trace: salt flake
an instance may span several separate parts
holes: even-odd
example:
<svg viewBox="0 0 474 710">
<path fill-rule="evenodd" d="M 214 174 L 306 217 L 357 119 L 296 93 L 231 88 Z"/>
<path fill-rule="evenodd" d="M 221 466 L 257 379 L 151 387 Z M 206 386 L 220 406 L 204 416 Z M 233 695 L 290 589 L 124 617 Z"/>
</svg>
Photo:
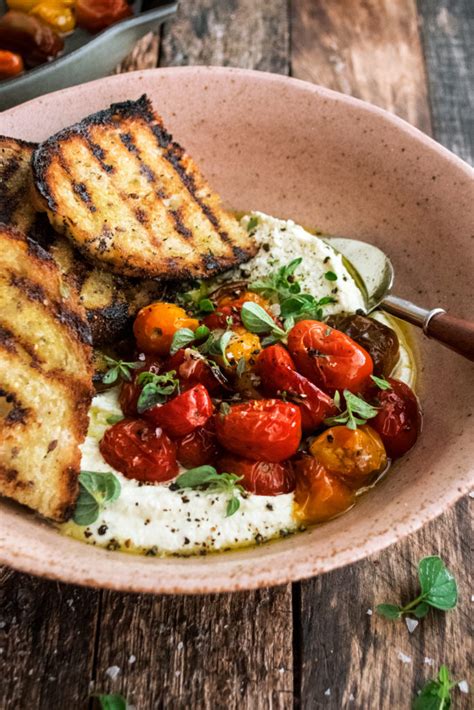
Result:
<svg viewBox="0 0 474 710">
<path fill-rule="evenodd" d="M 128 660 L 128 662 L 130 665 L 134 664 L 136 660 L 136 656 L 133 654 L 131 654 Z"/>
<path fill-rule="evenodd" d="M 425 656 L 424 661 L 425 664 L 430 666 L 434 666 L 434 659 L 427 657 L 426 658 Z"/>
<path fill-rule="evenodd" d="M 371 616 L 373 613 L 372 609 L 369 608 L 366 613 L 367 615 Z"/>
<path fill-rule="evenodd" d="M 331 694 L 331 690 L 329 687 L 324 693 L 325 696 L 330 696 Z"/>
<path fill-rule="evenodd" d="M 461 680 L 463 681 L 458 682 L 458 687 L 461 692 L 466 694 L 469 693 L 469 686 L 466 680 Z"/>
<path fill-rule="evenodd" d="M 121 670 L 118 666 L 114 665 L 106 669 L 105 673 L 111 680 L 115 680 L 119 675 L 121 671 Z"/>
<path fill-rule="evenodd" d="M 408 629 L 409 633 L 413 633 L 414 629 L 415 630 L 419 623 L 416 619 L 408 618 L 409 617 L 405 618 L 405 622 Z"/>
<path fill-rule="evenodd" d="M 410 664 L 412 662 L 412 658 L 401 651 L 398 651 L 398 657 L 402 662 L 406 664 Z"/>
</svg>

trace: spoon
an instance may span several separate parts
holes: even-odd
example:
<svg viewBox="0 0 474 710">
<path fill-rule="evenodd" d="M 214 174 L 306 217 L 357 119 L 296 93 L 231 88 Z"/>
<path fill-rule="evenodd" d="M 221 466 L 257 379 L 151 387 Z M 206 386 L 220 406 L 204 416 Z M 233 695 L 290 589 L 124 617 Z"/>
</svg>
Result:
<svg viewBox="0 0 474 710">
<path fill-rule="evenodd" d="M 337 237 L 325 238 L 325 241 L 343 256 L 355 270 L 365 286 L 365 294 L 368 313 L 379 307 L 388 313 L 421 328 L 425 335 L 438 341 L 470 360 L 474 362 L 474 322 L 460 319 L 450 315 L 443 308 L 424 309 L 409 301 L 390 294 L 394 279 L 394 267 L 383 251 L 373 245 L 357 240 Z"/>
</svg>

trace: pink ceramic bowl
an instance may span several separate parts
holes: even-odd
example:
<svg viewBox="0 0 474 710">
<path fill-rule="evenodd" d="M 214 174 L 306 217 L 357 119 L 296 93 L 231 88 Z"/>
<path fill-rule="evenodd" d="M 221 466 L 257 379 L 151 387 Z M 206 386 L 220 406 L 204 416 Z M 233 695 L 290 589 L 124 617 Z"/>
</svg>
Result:
<svg viewBox="0 0 474 710">
<path fill-rule="evenodd" d="M 42 97 L 0 115 L 0 133 L 37 141 L 116 100 L 134 99 L 147 92 L 173 134 L 199 162 L 214 188 L 237 210 L 257 209 L 327 231 L 375 242 L 389 254 L 396 268 L 397 293 L 428 306 L 442 306 L 465 317 L 473 316 L 474 267 L 472 242 L 474 209 L 473 171 L 462 161 L 400 119 L 370 105 L 310 84 L 274 75 L 240 70 L 198 67 L 155 70 L 115 76 Z M 0 528 L 1 560 L 18 569 L 70 582 L 130 591 L 184 593 L 245 589 L 307 577 L 353 562 L 390 545 L 447 509 L 471 484 L 474 458 L 474 417 L 469 418 L 472 410 L 472 364 L 414 332 L 419 355 L 419 392 L 425 413 L 423 434 L 416 446 L 378 487 L 345 516 L 310 531 L 250 550 L 186 559 L 156 559 L 106 551 L 66 538 L 27 511 L 2 499 Z"/>
</svg>

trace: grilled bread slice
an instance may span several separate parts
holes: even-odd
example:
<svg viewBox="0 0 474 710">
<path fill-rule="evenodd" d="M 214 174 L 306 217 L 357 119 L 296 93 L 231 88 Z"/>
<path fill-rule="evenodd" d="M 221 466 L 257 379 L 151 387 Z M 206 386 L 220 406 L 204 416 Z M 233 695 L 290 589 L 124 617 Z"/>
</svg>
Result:
<svg viewBox="0 0 474 710">
<path fill-rule="evenodd" d="M 208 277 L 249 259 L 256 252 L 253 240 L 234 218 L 221 207 L 219 198 L 210 189 L 193 161 L 171 137 L 145 95 L 138 100 L 115 104 L 58 133 L 39 146 L 33 157 L 33 173 L 40 200 L 54 227 L 67 235 L 84 254 L 121 275 L 175 279 Z"/>
<path fill-rule="evenodd" d="M 57 234 L 52 228 L 45 214 L 37 212 L 29 195 L 32 185 L 31 158 L 36 145 L 16 139 L 0 136 L 0 221 L 16 228 L 37 241 L 53 256 L 68 284 L 78 290 L 91 327 L 94 345 L 99 345 L 112 342 L 119 337 L 139 309 L 163 295 L 164 286 L 153 280 L 132 281 L 92 265 L 74 248 L 69 240 Z"/>
<path fill-rule="evenodd" d="M 46 517 L 59 521 L 66 519 L 70 514 L 77 496 L 80 461 L 80 445 L 86 436 L 92 391 L 91 338 L 88 324 L 75 292 L 65 297 L 60 273 L 52 258 L 36 243 L 10 227 L 0 224 L 0 493 L 30 507 Z"/>
</svg>

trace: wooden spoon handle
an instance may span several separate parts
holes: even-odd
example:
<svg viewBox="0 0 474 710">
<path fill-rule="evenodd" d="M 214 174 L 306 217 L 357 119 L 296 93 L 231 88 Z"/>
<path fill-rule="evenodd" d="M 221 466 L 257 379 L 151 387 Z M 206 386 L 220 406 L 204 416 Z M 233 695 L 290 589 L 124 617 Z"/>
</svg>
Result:
<svg viewBox="0 0 474 710">
<path fill-rule="evenodd" d="M 425 334 L 429 337 L 437 340 L 468 359 L 474 362 L 474 323 L 454 317 L 446 313 L 438 313 L 430 319 L 425 329 Z"/>
</svg>

